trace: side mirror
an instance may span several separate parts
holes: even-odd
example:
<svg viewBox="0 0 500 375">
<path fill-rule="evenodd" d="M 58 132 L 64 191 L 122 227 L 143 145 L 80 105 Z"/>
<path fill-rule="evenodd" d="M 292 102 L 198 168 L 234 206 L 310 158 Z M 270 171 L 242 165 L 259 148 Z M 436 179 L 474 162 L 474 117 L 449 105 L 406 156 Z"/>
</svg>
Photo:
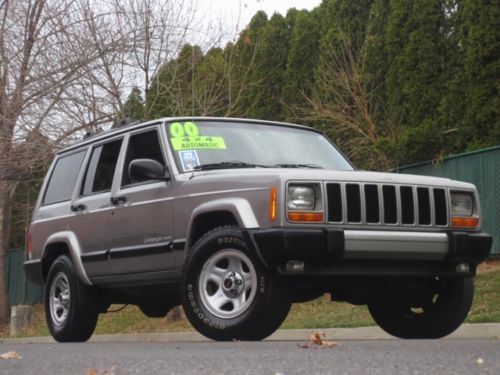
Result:
<svg viewBox="0 0 500 375">
<path fill-rule="evenodd" d="M 130 162 L 128 170 L 129 176 L 132 181 L 160 180 L 166 180 L 170 179 L 170 174 L 166 170 L 158 161 L 151 159 L 135 159 Z"/>
</svg>

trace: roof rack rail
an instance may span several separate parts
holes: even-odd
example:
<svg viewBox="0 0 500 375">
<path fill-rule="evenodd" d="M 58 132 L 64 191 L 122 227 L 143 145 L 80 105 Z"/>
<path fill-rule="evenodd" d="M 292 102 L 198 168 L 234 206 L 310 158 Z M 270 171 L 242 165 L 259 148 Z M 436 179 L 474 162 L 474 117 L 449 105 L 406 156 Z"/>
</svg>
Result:
<svg viewBox="0 0 500 375">
<path fill-rule="evenodd" d="M 140 122 L 139 120 L 131 118 L 123 118 L 116 124 L 116 128 L 120 128 L 121 127 L 130 125 L 135 124 Z"/>
</svg>

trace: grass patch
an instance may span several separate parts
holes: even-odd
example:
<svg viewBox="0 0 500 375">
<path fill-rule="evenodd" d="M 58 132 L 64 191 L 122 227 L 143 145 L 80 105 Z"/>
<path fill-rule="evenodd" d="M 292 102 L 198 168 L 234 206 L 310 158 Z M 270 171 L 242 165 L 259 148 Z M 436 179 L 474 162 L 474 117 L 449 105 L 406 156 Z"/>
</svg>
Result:
<svg viewBox="0 0 500 375">
<path fill-rule="evenodd" d="M 310 302 L 299 304 L 294 304 L 289 315 L 281 327 L 286 329 L 297 328 L 313 329 L 317 328 L 354 327 L 375 325 L 365 306 L 354 306 L 346 303 L 330 302 L 328 294 L 320 298 Z M 135 306 L 130 305 L 118 312 L 100 315 L 95 334 L 135 333 L 192 331 L 193 329 L 185 317 L 178 321 L 171 323 L 168 318 L 148 318 Z M 474 303 L 466 322 L 473 323 L 500 322 L 500 261 L 491 263 L 487 263 L 480 268 L 475 284 L 475 294 Z M 49 336 L 42 305 L 36 305 L 34 309 L 34 324 L 19 335 L 23 337 L 36 336 Z M 9 325 L 2 325 L 0 329 L 0 337 L 9 337 Z M 116 309 L 122 306 L 112 306 L 111 309 Z"/>
</svg>

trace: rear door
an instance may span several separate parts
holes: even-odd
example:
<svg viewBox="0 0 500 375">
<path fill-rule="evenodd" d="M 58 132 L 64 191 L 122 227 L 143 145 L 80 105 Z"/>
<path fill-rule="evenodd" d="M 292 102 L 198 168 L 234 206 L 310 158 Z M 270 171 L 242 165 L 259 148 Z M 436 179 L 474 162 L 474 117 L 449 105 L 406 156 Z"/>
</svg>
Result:
<svg viewBox="0 0 500 375">
<path fill-rule="evenodd" d="M 149 128 L 130 133 L 127 139 L 127 146 L 125 154 L 121 157 L 121 177 L 117 187 L 112 196 L 115 208 L 110 227 L 110 261 L 114 275 L 161 271 L 175 268 L 173 249 L 173 186 L 171 181 L 155 180 L 133 181 L 129 176 L 128 171 L 130 162 L 135 159 L 152 159 L 157 161 L 166 168 L 165 146 L 160 138 L 158 125 Z"/>
<path fill-rule="evenodd" d="M 88 277 L 107 275 L 111 273 L 108 258 L 108 253 L 110 248 L 109 233 L 109 224 L 115 207 L 111 202 L 111 190 L 118 160 L 123 141 L 123 136 L 97 144 L 93 146 L 77 196 L 72 203 L 72 209 L 76 214 L 68 223 L 78 237 L 82 250 L 82 260 Z"/>
</svg>

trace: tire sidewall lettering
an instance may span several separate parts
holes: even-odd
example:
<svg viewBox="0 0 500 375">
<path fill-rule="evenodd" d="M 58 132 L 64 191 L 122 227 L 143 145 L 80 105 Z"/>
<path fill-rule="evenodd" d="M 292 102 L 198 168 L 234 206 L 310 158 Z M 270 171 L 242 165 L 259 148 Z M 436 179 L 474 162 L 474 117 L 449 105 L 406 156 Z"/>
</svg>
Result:
<svg viewBox="0 0 500 375">
<path fill-rule="evenodd" d="M 192 284 L 188 284 L 186 289 L 188 290 L 187 297 L 189 301 L 189 304 L 195 317 L 207 326 L 221 330 L 225 330 L 226 326 L 227 325 L 213 321 L 209 317 L 204 314 L 202 308 L 198 304 L 195 296 L 193 290 L 194 288 Z"/>
<path fill-rule="evenodd" d="M 236 234 L 236 230 L 221 228 L 221 232 L 213 235 L 193 248 L 193 252 L 187 261 L 185 270 L 184 299 L 184 306 L 188 317 L 196 328 L 202 331 L 207 330 L 214 332 L 218 331 L 220 332 L 225 331 L 225 335 L 231 335 L 231 332 L 241 330 L 243 326 L 247 326 L 249 321 L 261 316 L 263 310 L 267 304 L 268 295 L 272 288 L 268 290 L 268 280 L 264 266 L 260 262 L 259 258 L 252 246 L 240 233 Z M 248 256 L 256 269 L 257 282 L 255 300 L 241 315 L 230 319 L 222 319 L 211 314 L 205 307 L 201 299 L 198 278 L 201 270 L 207 259 L 217 252 L 225 249 L 229 249 L 241 252 Z"/>
</svg>

